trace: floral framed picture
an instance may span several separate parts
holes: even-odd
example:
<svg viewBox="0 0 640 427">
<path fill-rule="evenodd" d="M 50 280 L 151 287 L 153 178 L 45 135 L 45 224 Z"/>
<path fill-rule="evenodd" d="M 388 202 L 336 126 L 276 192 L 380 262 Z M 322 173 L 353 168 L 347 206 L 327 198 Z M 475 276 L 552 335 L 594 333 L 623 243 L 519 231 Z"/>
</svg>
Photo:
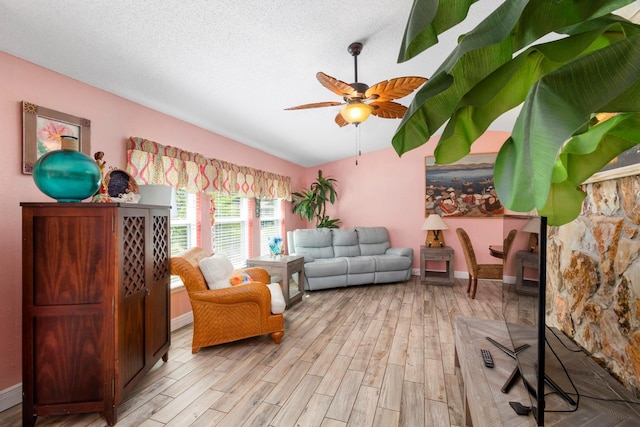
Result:
<svg viewBox="0 0 640 427">
<path fill-rule="evenodd" d="M 494 167 L 497 154 L 471 154 L 452 164 L 440 165 L 435 165 L 435 158 L 431 156 L 425 157 L 425 218 L 432 214 L 437 214 L 443 217 L 501 217 L 504 213 L 504 208 L 501 203 L 494 186 Z"/>
<path fill-rule="evenodd" d="M 78 138 L 80 151 L 91 156 L 90 137 L 90 120 L 42 107 L 22 100 L 23 126 L 23 162 L 22 173 L 27 174 L 32 174 L 34 165 L 39 157 L 51 151 L 61 149 L 61 135 L 69 135 Z"/>
</svg>

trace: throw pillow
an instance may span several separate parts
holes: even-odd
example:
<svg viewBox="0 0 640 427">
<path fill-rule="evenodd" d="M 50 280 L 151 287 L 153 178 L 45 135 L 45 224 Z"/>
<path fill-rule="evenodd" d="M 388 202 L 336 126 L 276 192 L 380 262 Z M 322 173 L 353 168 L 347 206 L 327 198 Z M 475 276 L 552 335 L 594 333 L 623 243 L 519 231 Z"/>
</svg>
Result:
<svg viewBox="0 0 640 427">
<path fill-rule="evenodd" d="M 272 283 L 266 285 L 271 293 L 271 313 L 275 314 L 279 314 L 284 312 L 286 305 L 282 291 L 281 287 L 280 287 L 279 283 Z"/>
<path fill-rule="evenodd" d="M 241 271 L 231 276 L 230 280 L 230 284 L 235 286 L 236 285 L 249 282 L 252 280 L 250 275 L 247 273 L 243 271 Z"/>
<path fill-rule="evenodd" d="M 220 289 L 232 286 L 229 280 L 233 273 L 234 269 L 232 264 L 228 258 L 223 254 L 215 254 L 210 257 L 202 259 L 199 263 L 199 266 L 206 281 L 209 289 Z"/>
</svg>

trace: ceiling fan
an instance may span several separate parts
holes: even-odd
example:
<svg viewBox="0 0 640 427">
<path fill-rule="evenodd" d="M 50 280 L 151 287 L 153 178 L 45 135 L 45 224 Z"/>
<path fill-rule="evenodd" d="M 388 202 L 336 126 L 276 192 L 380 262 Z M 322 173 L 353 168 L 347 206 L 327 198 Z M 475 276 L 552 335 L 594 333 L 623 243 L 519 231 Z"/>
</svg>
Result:
<svg viewBox="0 0 640 427">
<path fill-rule="evenodd" d="M 355 82 L 349 84 L 321 72 L 316 73 L 316 77 L 323 86 L 342 97 L 344 102 L 337 102 L 331 101 L 306 104 L 284 109 L 287 110 L 294 110 L 345 105 L 335 117 L 335 122 L 341 127 L 352 123 L 356 126 L 364 121 L 372 114 L 377 117 L 394 119 L 403 117 L 408 108 L 392 100 L 406 96 L 428 80 L 423 77 L 410 76 L 396 78 L 380 82 L 370 87 L 366 84 L 358 82 L 357 56 L 362 52 L 363 43 L 355 42 L 348 46 L 348 51 L 354 58 Z"/>
</svg>

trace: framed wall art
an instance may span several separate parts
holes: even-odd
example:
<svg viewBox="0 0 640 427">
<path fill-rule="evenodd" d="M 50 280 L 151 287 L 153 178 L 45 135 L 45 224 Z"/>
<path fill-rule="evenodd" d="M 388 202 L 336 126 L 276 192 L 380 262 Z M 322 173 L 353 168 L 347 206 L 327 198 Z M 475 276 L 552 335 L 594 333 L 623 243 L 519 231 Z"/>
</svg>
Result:
<svg viewBox="0 0 640 427">
<path fill-rule="evenodd" d="M 612 179 L 623 178 L 621 177 L 636 175 L 640 174 L 640 145 L 636 145 L 636 146 L 622 153 L 610 162 L 598 172 L 593 175 L 583 183 L 590 183 Z"/>
<path fill-rule="evenodd" d="M 494 185 L 494 167 L 497 154 L 470 154 L 453 164 L 441 165 L 436 165 L 434 157 L 428 155 L 425 159 L 425 217 L 435 213 L 441 216 L 470 217 L 495 217 L 504 215 L 504 209 L 497 195 Z"/>
<path fill-rule="evenodd" d="M 59 136 L 66 135 L 77 137 L 80 151 L 91 156 L 90 137 L 90 120 L 42 107 L 29 102 L 22 101 L 23 123 L 23 164 L 22 173 L 31 174 L 35 163 L 39 157 L 51 151 L 60 149 L 61 140 Z"/>
</svg>

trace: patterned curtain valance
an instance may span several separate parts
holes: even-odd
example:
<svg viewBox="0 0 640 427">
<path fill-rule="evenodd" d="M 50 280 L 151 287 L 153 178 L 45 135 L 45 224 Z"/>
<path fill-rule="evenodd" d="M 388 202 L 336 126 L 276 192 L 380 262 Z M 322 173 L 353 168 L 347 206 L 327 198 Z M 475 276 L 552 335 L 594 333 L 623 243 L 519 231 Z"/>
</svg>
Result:
<svg viewBox="0 0 640 427">
<path fill-rule="evenodd" d="M 156 142 L 136 137 L 130 137 L 127 143 L 127 171 L 140 184 L 169 185 L 176 188 L 183 188 L 191 192 L 203 192 L 209 195 L 218 194 L 234 195 L 242 197 L 291 200 L 290 177 L 246 167 L 215 159 L 209 159 L 197 153 L 188 152 L 175 147 L 164 146 Z"/>
</svg>

